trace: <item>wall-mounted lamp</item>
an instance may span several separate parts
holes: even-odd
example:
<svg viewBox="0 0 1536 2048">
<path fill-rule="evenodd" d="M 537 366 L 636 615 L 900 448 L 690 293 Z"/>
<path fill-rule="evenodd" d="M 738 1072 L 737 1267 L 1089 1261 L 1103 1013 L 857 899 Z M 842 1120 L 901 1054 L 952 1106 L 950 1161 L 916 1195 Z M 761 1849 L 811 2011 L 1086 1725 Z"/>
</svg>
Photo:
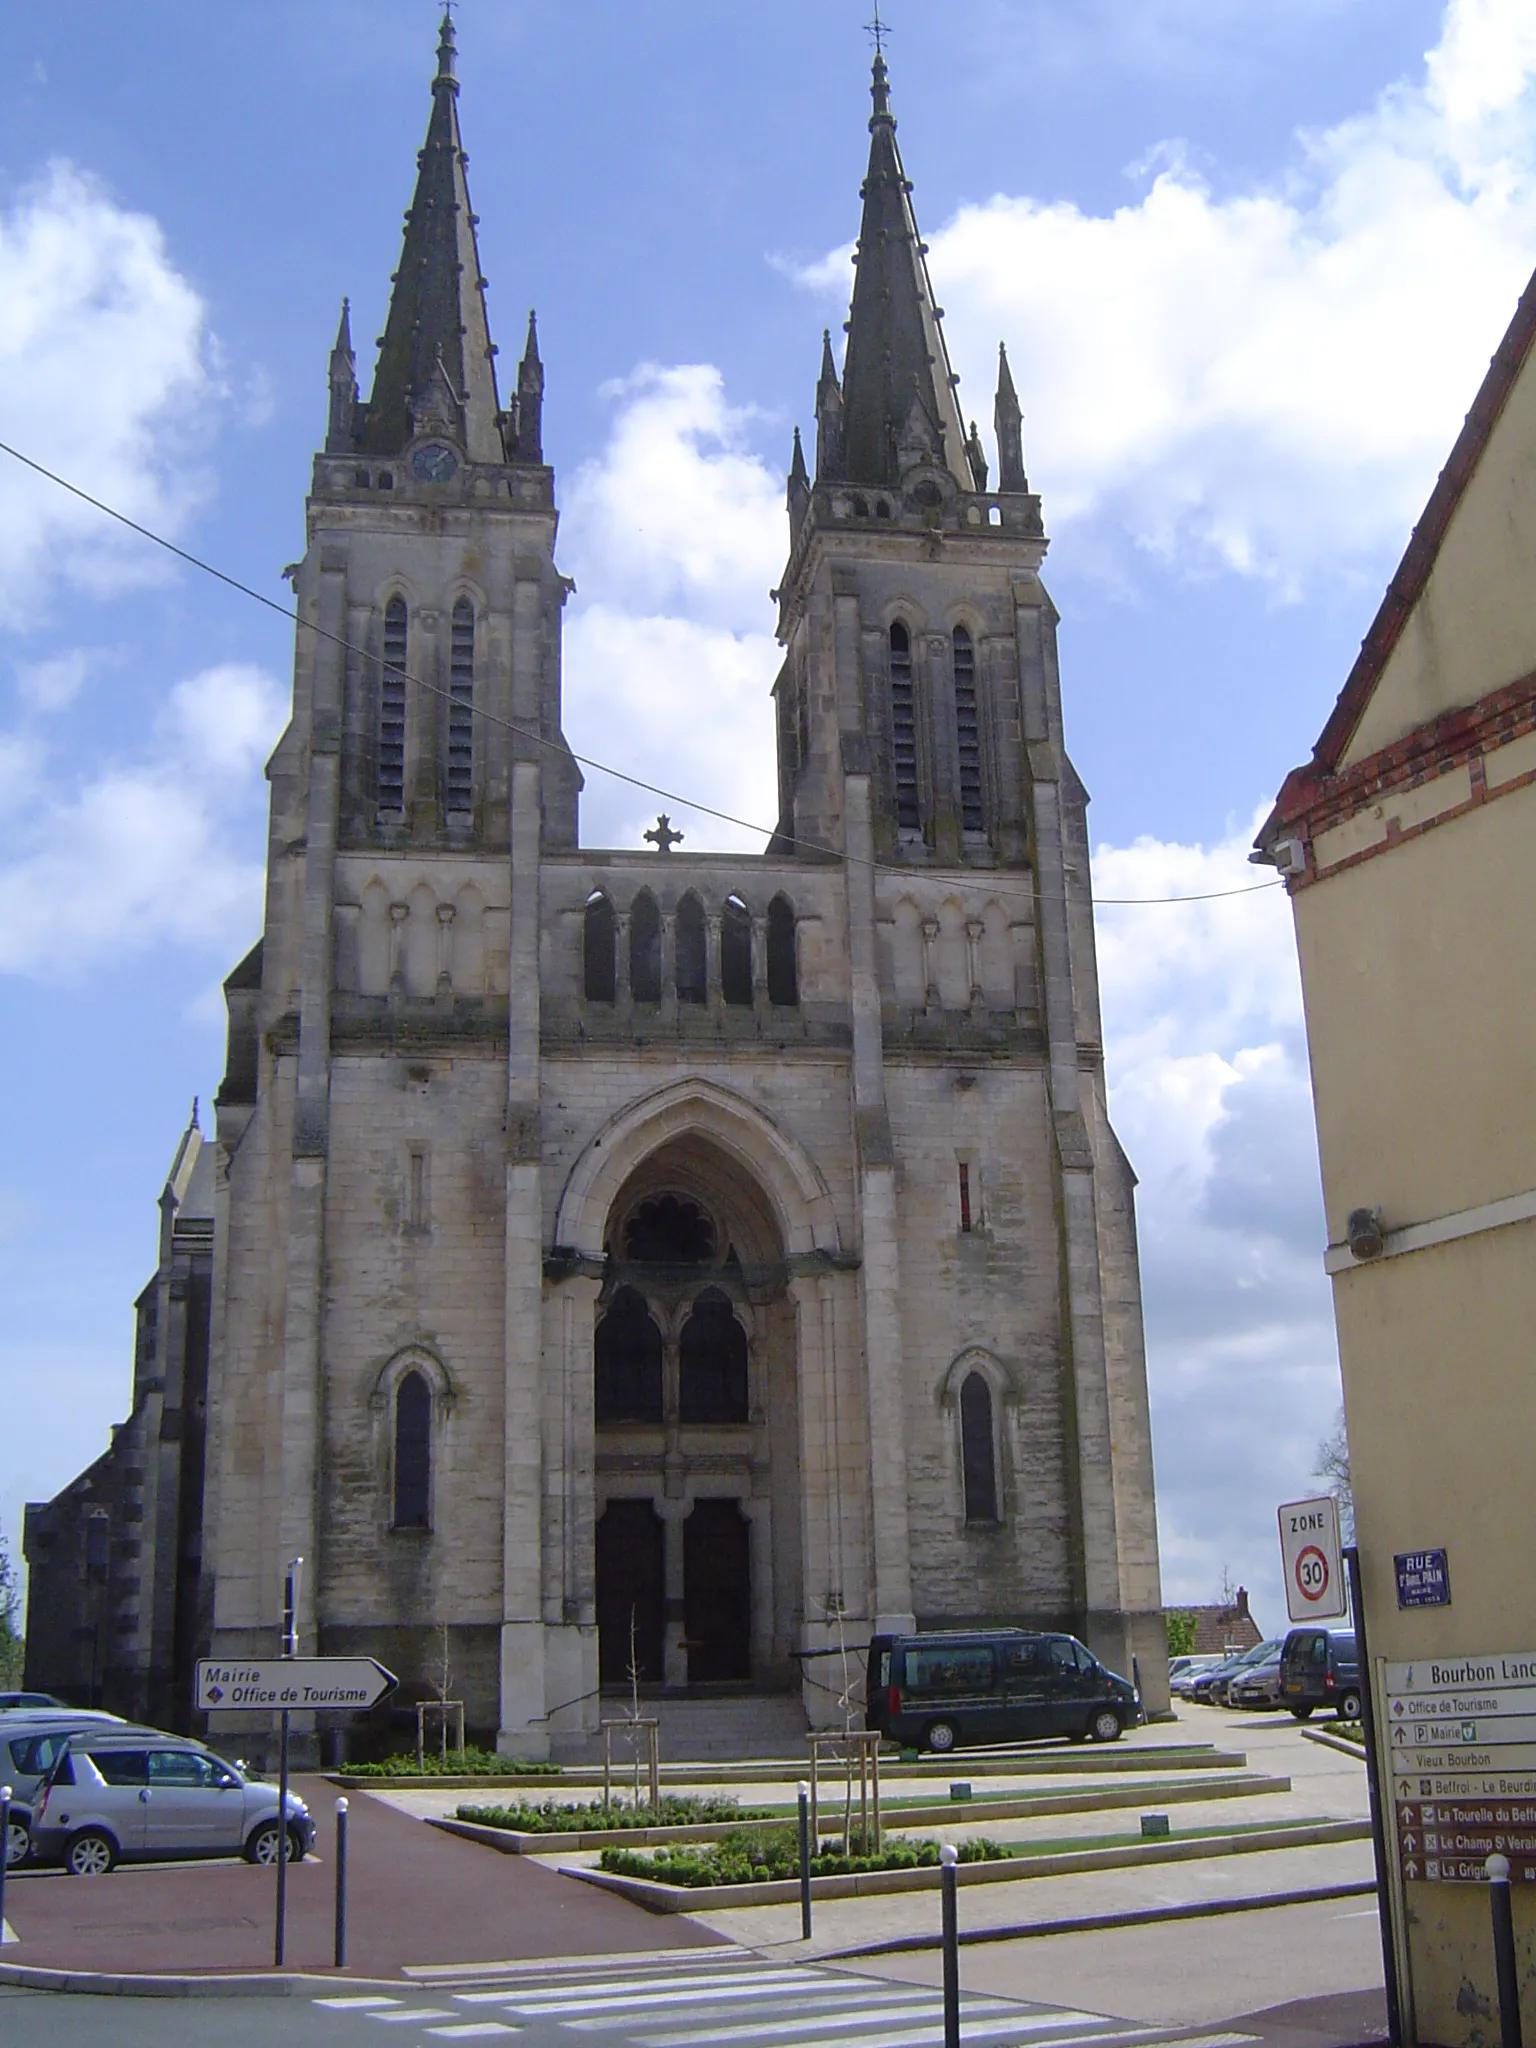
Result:
<svg viewBox="0 0 1536 2048">
<path fill-rule="evenodd" d="M 1381 1211 L 1377 1208 L 1361 1207 L 1351 1211 L 1347 1219 L 1346 1236 L 1352 1254 L 1357 1260 L 1366 1261 L 1380 1257 L 1384 1250 L 1384 1235 L 1381 1222 Z"/>
</svg>

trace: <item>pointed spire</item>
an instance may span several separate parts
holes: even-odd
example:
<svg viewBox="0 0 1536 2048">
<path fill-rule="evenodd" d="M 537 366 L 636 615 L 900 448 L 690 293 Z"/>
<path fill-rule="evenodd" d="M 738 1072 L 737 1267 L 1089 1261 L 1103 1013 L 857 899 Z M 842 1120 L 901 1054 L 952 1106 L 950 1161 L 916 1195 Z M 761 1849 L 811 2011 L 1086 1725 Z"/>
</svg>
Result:
<svg viewBox="0 0 1536 2048">
<path fill-rule="evenodd" d="M 980 438 L 977 424 L 973 418 L 966 450 L 977 492 L 986 492 L 989 470 L 988 460 Z"/>
<path fill-rule="evenodd" d="M 787 503 L 793 540 L 798 538 L 810 503 L 811 485 L 805 459 L 799 425 L 794 428 L 792 459 L 787 486 Z"/>
<path fill-rule="evenodd" d="M 431 114 L 390 305 L 371 394 L 359 437 L 361 446 L 376 454 L 398 454 L 421 428 L 416 412 L 427 400 L 441 361 L 444 384 L 455 396 L 457 416 L 447 427 L 473 461 L 498 463 L 506 459 L 481 272 L 458 116 L 452 15 L 445 11 L 440 35 Z"/>
<path fill-rule="evenodd" d="M 519 368 L 515 460 L 538 465 L 542 463 L 542 410 L 544 387 L 544 371 L 539 353 L 535 312 L 530 310 L 525 350 Z"/>
<path fill-rule="evenodd" d="M 816 400 L 817 426 L 817 478 L 823 481 L 840 479 L 843 475 L 844 445 L 844 412 L 843 397 L 831 345 L 830 330 L 824 330 L 823 355 Z"/>
<path fill-rule="evenodd" d="M 325 453 L 346 453 L 355 446 L 355 426 L 358 398 L 355 370 L 355 360 L 350 331 L 349 301 L 344 297 L 336 338 L 329 362 L 329 407 Z"/>
<path fill-rule="evenodd" d="M 935 303 L 898 147 L 885 58 L 877 50 L 872 73 L 871 143 L 842 387 L 844 414 L 844 472 L 849 482 L 894 486 L 901 482 L 901 447 L 928 447 L 926 459 L 950 470 L 962 490 L 974 488 L 966 453 L 966 438 Z M 914 397 L 927 425 L 913 436 Z"/>
<path fill-rule="evenodd" d="M 994 414 L 999 460 L 998 491 L 1023 493 L 1029 490 L 1022 449 L 1022 413 L 1007 357 L 1005 344 L 999 344 L 999 378 Z"/>
</svg>

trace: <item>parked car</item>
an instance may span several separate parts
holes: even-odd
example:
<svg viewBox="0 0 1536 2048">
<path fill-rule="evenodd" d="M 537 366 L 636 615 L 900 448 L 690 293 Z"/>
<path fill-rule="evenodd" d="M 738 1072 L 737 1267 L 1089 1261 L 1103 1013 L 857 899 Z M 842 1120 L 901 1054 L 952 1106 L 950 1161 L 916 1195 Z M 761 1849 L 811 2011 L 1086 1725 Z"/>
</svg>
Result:
<svg viewBox="0 0 1536 2048">
<path fill-rule="evenodd" d="M 1173 1693 L 1180 1698 L 1189 1698 L 1195 1682 L 1218 1664 L 1226 1661 L 1223 1653 L 1199 1653 L 1173 1660 L 1178 1668 L 1170 1667 L 1170 1686 Z"/>
<path fill-rule="evenodd" d="M 129 1725 L 117 1716 L 91 1710 L 33 1709 L 0 1715 L 0 1782 L 9 1783 L 16 1798 L 30 1803 L 72 1735 L 97 1728 L 124 1729 Z"/>
<path fill-rule="evenodd" d="M 0 1712 L 30 1708 L 61 1709 L 67 1707 L 65 1703 L 48 1694 L 39 1692 L 9 1691 L 0 1693 Z"/>
<path fill-rule="evenodd" d="M 13 1799 L 8 1808 L 6 1847 L 6 1862 L 8 1869 L 25 1862 L 31 1850 L 30 1833 L 34 1810 L 28 1802 Z"/>
<path fill-rule="evenodd" d="M 192 1739 L 120 1729 L 73 1735 L 51 1769 L 34 1809 L 31 1832 L 32 1852 L 40 1864 L 60 1864 L 73 1875 L 94 1876 L 109 1873 L 118 1862 L 243 1854 L 250 1863 L 275 1863 L 285 1841 L 289 1861 L 300 1860 L 314 1846 L 315 1826 L 305 1803 L 291 1792 L 280 1824 L 279 1788 L 253 1779 Z"/>
<path fill-rule="evenodd" d="M 1358 1720 L 1361 1712 L 1360 1670 L 1355 1632 L 1317 1627 L 1292 1628 L 1284 1642 L 1281 1660 L 1280 1702 L 1299 1720 L 1307 1719 L 1317 1706 L 1332 1706 L 1341 1720 Z"/>
<path fill-rule="evenodd" d="M 899 1745 L 945 1753 L 962 1746 L 1059 1737 L 1112 1741 L 1141 1713 L 1133 1684 L 1104 1667 L 1085 1646 L 1071 1636 L 1010 1629 L 874 1637 L 869 1646 L 866 1685 L 866 1725 Z"/>
<path fill-rule="evenodd" d="M 1230 1708 L 1263 1711 L 1278 1709 L 1280 1703 L 1280 1664 L 1281 1650 L 1277 1646 L 1271 1655 L 1232 1674 L 1226 1683 L 1224 1704 Z"/>
<path fill-rule="evenodd" d="M 1243 1673 L 1272 1653 L 1278 1654 L 1281 1640 L 1273 1639 L 1232 1654 L 1197 1679 L 1191 1693 L 1193 1700 L 1208 1704 L 1225 1704 L 1226 1686 L 1232 1678 Z"/>
</svg>

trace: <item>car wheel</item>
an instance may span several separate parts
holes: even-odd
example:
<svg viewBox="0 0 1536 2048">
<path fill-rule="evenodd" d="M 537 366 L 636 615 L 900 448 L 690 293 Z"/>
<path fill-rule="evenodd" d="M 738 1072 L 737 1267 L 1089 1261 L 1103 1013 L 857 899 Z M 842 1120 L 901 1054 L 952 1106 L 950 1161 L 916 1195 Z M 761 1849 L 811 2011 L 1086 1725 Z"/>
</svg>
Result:
<svg viewBox="0 0 1536 2048">
<path fill-rule="evenodd" d="M 263 1823 L 253 1830 L 247 1841 L 244 1853 L 247 1860 L 253 1864 L 269 1866 L 275 1864 L 278 1855 L 279 1825 L 274 1819 Z M 303 1852 L 302 1844 L 296 1831 L 290 1828 L 287 1832 L 287 1860 L 291 1863 L 302 1860 Z"/>
<path fill-rule="evenodd" d="M 1089 1733 L 1096 1742 L 1107 1742 L 1117 1740 L 1122 1732 L 1122 1723 L 1119 1715 L 1112 1707 L 1096 1710 L 1090 1722 Z"/>
<path fill-rule="evenodd" d="M 941 1720 L 930 1724 L 926 1732 L 926 1746 L 932 1751 L 940 1753 L 948 1753 L 957 1746 L 957 1732 L 953 1723 Z"/>
<path fill-rule="evenodd" d="M 103 1829 L 84 1829 L 73 1837 L 66 1852 L 65 1866 L 69 1874 L 82 1877 L 98 1876 L 110 1873 L 117 1862 L 118 1852 L 116 1843 Z"/>
<path fill-rule="evenodd" d="M 7 1829 L 6 1860 L 8 1867 L 16 1866 L 25 1861 L 30 1851 L 30 1835 L 27 1824 L 13 1816 L 8 1819 Z"/>
<path fill-rule="evenodd" d="M 1337 1708 L 1338 1719 L 1352 1721 L 1359 1720 L 1361 1715 L 1361 1701 L 1359 1693 L 1355 1691 L 1346 1691 L 1339 1700 Z"/>
<path fill-rule="evenodd" d="M 1289 1710 L 1294 1718 L 1299 1722 L 1307 1720 L 1313 1712 L 1313 1705 L 1292 1706 Z"/>
</svg>

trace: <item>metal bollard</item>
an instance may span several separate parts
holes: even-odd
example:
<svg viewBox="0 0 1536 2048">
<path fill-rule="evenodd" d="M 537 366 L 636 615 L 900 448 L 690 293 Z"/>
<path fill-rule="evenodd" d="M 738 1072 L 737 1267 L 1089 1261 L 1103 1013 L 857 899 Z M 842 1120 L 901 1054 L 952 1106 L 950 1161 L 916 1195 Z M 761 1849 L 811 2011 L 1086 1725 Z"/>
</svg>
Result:
<svg viewBox="0 0 1536 2048">
<path fill-rule="evenodd" d="M 348 1800 L 343 1796 L 336 1801 L 336 1865 L 335 1890 L 334 1966 L 339 1970 L 346 1965 L 347 1903 Z"/>
<path fill-rule="evenodd" d="M 0 1787 L 0 1940 L 3 1940 L 6 1886 L 6 1879 L 9 1860 L 9 1845 L 10 1811 L 14 1789 L 8 1784 Z"/>
<path fill-rule="evenodd" d="M 957 1848 L 945 1843 L 940 1849 L 942 1910 L 944 2048 L 960 2048 L 957 1888 Z"/>
<path fill-rule="evenodd" d="M 799 1863 L 800 1872 L 802 1939 L 809 1941 L 812 1934 L 811 1854 L 809 1798 L 809 1785 L 803 1781 L 798 1785 Z"/>
<path fill-rule="evenodd" d="M 1519 1987 L 1510 1888 L 1510 1863 L 1504 1855 L 1494 1854 L 1485 1859 L 1485 1873 L 1489 1882 L 1502 2048 L 1522 2048 L 1522 2030 L 1519 2006 Z"/>
</svg>

